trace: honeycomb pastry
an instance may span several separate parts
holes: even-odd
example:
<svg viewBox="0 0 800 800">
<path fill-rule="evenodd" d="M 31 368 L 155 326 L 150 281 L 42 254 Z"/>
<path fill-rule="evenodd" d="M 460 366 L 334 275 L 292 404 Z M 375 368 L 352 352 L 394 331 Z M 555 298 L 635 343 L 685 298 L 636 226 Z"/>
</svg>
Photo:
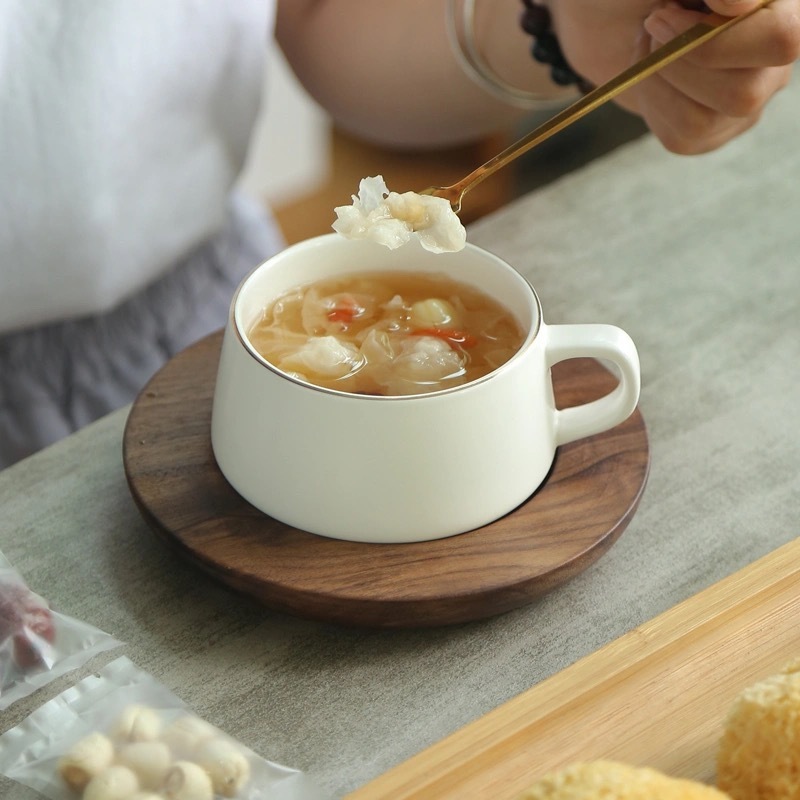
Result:
<svg viewBox="0 0 800 800">
<path fill-rule="evenodd" d="M 717 784 L 735 800 L 800 800 L 800 659 L 797 659 L 775 674 L 744 689 L 735 699 L 727 715 L 717 757 Z"/>
</svg>

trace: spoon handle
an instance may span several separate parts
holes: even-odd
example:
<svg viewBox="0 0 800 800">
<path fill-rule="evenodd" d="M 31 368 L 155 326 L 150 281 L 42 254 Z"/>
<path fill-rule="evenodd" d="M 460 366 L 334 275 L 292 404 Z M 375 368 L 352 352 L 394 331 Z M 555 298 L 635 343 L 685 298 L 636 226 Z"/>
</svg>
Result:
<svg viewBox="0 0 800 800">
<path fill-rule="evenodd" d="M 731 18 L 709 13 L 707 20 L 698 23 L 655 50 L 607 82 L 597 87 L 517 141 L 453 185 L 445 187 L 434 187 L 424 190 L 421 194 L 438 196 L 448 200 L 456 213 L 460 211 L 463 196 L 471 189 L 516 158 L 639 82 L 655 73 L 688 52 L 713 38 L 769 4 L 773 0 L 764 0 L 750 11 Z"/>
</svg>

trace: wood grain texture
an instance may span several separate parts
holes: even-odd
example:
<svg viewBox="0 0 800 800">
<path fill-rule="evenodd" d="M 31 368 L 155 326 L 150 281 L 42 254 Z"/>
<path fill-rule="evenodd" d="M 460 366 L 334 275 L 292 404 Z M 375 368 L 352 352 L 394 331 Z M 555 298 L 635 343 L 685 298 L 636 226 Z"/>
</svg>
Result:
<svg viewBox="0 0 800 800">
<path fill-rule="evenodd" d="M 351 794 L 347 800 L 451 800 L 467 798 L 513 799 L 542 774 L 581 760 L 608 758 L 636 765 L 648 765 L 672 775 L 713 783 L 716 753 L 725 715 L 740 690 L 778 670 L 800 653 L 800 540 L 796 540 L 646 623 L 510 701 Z"/>
<path fill-rule="evenodd" d="M 214 577 L 276 609 L 296 615 L 343 624 L 379 627 L 415 627 L 451 624 L 493 616 L 525 604 L 581 572 L 603 554 L 622 533 L 637 508 L 648 474 L 649 450 L 645 424 L 638 410 L 624 423 L 611 431 L 561 447 L 546 482 L 527 502 L 493 524 L 462 535 L 431 542 L 403 544 L 369 544 L 329 539 L 294 529 L 264 515 L 235 493 L 218 469 L 210 445 L 210 415 L 221 337 L 218 332 L 189 348 L 170 361 L 148 384 L 134 403 L 125 428 L 123 457 L 129 487 L 143 515 L 162 538 Z M 612 389 L 616 380 L 594 360 L 581 359 L 559 364 L 553 378 L 559 405 L 571 405 L 592 399 Z"/>
</svg>

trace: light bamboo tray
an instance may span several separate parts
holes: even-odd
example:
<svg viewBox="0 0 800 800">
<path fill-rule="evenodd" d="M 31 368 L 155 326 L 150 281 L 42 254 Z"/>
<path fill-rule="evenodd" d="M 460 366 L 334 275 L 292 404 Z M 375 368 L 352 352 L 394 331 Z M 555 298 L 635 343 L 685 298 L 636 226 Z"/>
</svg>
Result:
<svg viewBox="0 0 800 800">
<path fill-rule="evenodd" d="M 715 755 L 724 717 L 735 695 L 744 687 L 778 670 L 788 661 L 800 655 L 800 540 L 796 540 L 678 605 L 506 703 L 351 794 L 347 800 L 454 800 L 513 799 L 541 774 L 579 760 L 608 758 L 636 765 L 649 765 L 674 776 L 713 782 Z"/>
</svg>

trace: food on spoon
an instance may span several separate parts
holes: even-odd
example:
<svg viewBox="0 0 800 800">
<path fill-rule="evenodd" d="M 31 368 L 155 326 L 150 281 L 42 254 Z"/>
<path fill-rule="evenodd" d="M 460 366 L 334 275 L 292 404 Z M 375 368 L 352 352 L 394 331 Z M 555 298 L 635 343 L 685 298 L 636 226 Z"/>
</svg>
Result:
<svg viewBox="0 0 800 800">
<path fill-rule="evenodd" d="M 335 207 L 337 218 L 332 228 L 347 238 L 372 240 L 394 250 L 416 236 L 424 248 L 435 253 L 460 251 L 465 246 L 467 232 L 448 201 L 443 198 L 407 192 L 401 194 L 389 191 L 382 176 L 362 178 L 358 193 L 352 196 L 352 205 Z"/>
<path fill-rule="evenodd" d="M 726 800 L 727 796 L 713 787 L 694 781 L 670 777 L 652 768 L 634 766 L 607 760 L 597 760 L 573 764 L 562 770 L 545 775 L 519 796 L 517 800 Z"/>
<path fill-rule="evenodd" d="M 790 663 L 779 672 L 744 689 L 735 699 L 726 718 L 717 758 L 717 784 L 735 800 L 793 800 L 800 797 L 800 658 Z"/>
<path fill-rule="evenodd" d="M 11 637 L 14 662 L 22 669 L 45 665 L 45 645 L 53 643 L 55 636 L 55 627 L 51 611 L 43 598 L 31 591 L 23 583 L 15 581 L 1 581 L 0 586 L 0 645 Z"/>
<path fill-rule="evenodd" d="M 374 395 L 404 395 L 426 393 L 460 385 L 484 376 L 512 358 L 524 340 L 524 331 L 511 312 L 487 294 L 444 275 L 394 271 L 337 276 L 289 291 L 273 302 L 247 333 L 254 348 L 271 363 L 288 374 L 317 385 L 347 392 Z"/>
</svg>

